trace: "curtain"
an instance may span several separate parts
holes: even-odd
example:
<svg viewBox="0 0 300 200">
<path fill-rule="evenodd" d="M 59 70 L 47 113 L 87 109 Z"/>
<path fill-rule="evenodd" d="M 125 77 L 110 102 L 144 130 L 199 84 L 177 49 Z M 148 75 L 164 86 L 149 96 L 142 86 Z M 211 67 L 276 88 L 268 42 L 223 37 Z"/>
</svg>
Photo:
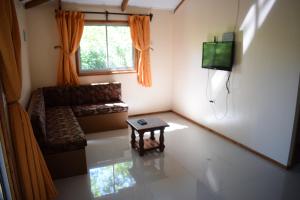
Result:
<svg viewBox="0 0 300 200">
<path fill-rule="evenodd" d="M 142 85 L 146 87 L 151 87 L 152 83 L 151 77 L 150 56 L 150 17 L 148 16 L 129 16 L 129 24 L 131 32 L 131 36 L 135 50 L 135 65 L 137 72 L 137 76 L 138 82 Z"/>
<path fill-rule="evenodd" d="M 20 187 L 16 170 L 15 156 L 12 144 L 12 140 L 11 137 L 9 130 L 10 130 L 9 125 L 8 114 L 6 104 L 5 96 L 3 90 L 1 78 L 0 76 L 0 142 L 2 145 L 2 150 L 4 159 L 4 163 L 6 168 L 7 176 L 10 188 L 11 198 L 14 199 L 21 199 Z M 0 65 L 4 64 L 3 63 L 0 55 Z M 1 200 L 1 196 L 0 194 L 0 198 Z"/>
<path fill-rule="evenodd" d="M 14 3 L 14 0 L 0 0 L 0 19 L 1 23 L 0 36 L 0 73 L 3 84 L 4 91 L 8 105 L 8 110 L 11 133 L 11 138 L 13 144 L 18 176 L 20 184 L 22 199 L 30 200 L 45 199 L 54 199 L 57 194 L 55 187 L 45 162 L 35 138 L 28 115 L 18 101 L 20 97 L 22 85 L 21 76 L 21 45 L 19 29 Z"/>
<path fill-rule="evenodd" d="M 74 56 L 79 46 L 83 31 L 84 27 L 84 14 L 79 12 L 75 12 L 59 10 L 56 14 L 56 20 L 58 28 L 60 39 L 61 47 L 60 52 L 60 56 L 58 65 L 57 78 L 57 85 L 79 85 L 79 80 L 73 62 Z"/>
</svg>

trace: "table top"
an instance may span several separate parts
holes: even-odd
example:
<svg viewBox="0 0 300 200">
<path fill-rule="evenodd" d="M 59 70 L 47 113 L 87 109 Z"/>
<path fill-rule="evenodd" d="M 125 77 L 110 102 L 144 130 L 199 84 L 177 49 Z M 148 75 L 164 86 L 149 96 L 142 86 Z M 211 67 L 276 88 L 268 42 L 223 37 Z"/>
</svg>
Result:
<svg viewBox="0 0 300 200">
<path fill-rule="evenodd" d="M 158 118 L 140 118 L 143 119 L 148 123 L 145 125 L 140 125 L 137 121 L 141 119 L 131 119 L 127 120 L 127 123 L 137 131 L 149 131 L 157 129 L 164 128 L 170 126 L 167 123 L 162 120 Z"/>
</svg>

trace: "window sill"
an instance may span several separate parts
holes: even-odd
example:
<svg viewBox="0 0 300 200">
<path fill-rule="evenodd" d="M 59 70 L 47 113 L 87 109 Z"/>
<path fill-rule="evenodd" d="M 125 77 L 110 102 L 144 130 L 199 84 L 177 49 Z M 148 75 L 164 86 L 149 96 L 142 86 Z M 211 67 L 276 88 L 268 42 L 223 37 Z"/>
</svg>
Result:
<svg viewBox="0 0 300 200">
<path fill-rule="evenodd" d="M 78 75 L 81 76 L 90 76 L 105 75 L 123 74 L 126 74 L 137 73 L 136 70 L 112 70 L 108 71 L 101 71 L 91 72 L 93 71 L 89 72 L 79 72 Z"/>
</svg>

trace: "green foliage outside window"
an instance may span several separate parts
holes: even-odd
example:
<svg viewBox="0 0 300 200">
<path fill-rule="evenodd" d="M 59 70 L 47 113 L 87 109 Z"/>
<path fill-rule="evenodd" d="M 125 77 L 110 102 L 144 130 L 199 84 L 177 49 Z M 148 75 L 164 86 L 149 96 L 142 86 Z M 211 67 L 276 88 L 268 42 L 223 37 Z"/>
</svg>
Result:
<svg viewBox="0 0 300 200">
<path fill-rule="evenodd" d="M 107 27 L 104 25 L 86 25 L 84 29 L 83 35 L 80 44 L 80 71 L 95 71 L 108 70 L 129 69 L 133 69 L 133 53 L 132 42 L 130 34 L 130 30 L 128 26 L 116 26 L 108 25 Z"/>
</svg>

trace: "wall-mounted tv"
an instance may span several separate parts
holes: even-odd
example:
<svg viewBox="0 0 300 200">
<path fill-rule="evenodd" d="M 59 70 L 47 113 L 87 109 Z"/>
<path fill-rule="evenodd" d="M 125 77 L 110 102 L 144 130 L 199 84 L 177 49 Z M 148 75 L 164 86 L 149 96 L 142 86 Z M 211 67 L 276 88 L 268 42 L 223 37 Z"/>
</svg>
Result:
<svg viewBox="0 0 300 200">
<path fill-rule="evenodd" d="M 222 70 L 231 71 L 232 69 L 234 57 L 234 42 L 229 42 L 225 41 L 227 42 L 204 42 L 203 44 L 202 67 L 204 68 Z"/>
</svg>

